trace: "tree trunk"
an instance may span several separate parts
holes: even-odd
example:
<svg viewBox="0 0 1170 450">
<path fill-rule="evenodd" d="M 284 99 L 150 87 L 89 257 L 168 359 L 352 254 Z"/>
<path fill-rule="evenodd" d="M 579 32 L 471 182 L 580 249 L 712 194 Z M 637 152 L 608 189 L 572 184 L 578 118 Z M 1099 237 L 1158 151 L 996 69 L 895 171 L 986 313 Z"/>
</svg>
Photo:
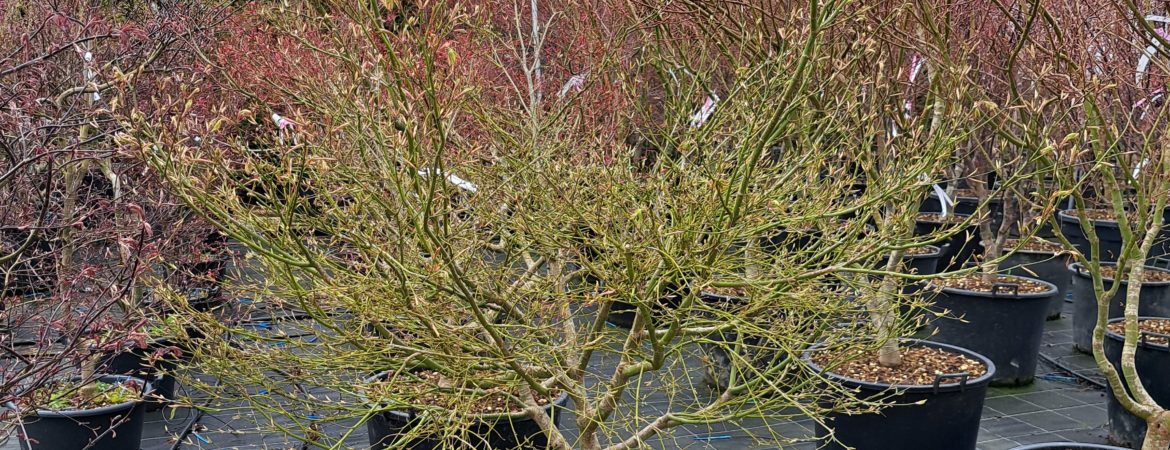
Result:
<svg viewBox="0 0 1170 450">
<path fill-rule="evenodd" d="M 879 364 L 884 367 L 897 367 L 901 365 L 902 360 L 897 337 L 892 335 L 896 324 L 896 316 L 894 309 L 895 290 L 898 286 L 898 277 L 891 275 L 885 275 L 877 295 L 867 306 L 879 339 L 883 344 L 879 351 Z M 890 252 L 886 267 L 887 272 L 897 271 L 904 253 L 901 249 Z"/>
<path fill-rule="evenodd" d="M 1165 450 L 1170 449 L 1170 411 L 1162 411 L 1152 416 L 1147 420 L 1148 428 L 1141 450 Z"/>
<path fill-rule="evenodd" d="M 57 265 L 58 289 L 58 295 L 63 294 L 66 290 L 69 277 L 69 270 L 73 265 L 73 260 L 76 248 L 73 238 L 73 225 L 77 207 L 78 193 L 83 176 L 89 169 L 89 160 L 81 160 L 73 168 L 68 168 L 64 171 L 65 185 L 65 191 L 63 197 L 59 238 L 61 243 L 60 254 Z M 83 129 L 82 138 L 88 133 Z"/>
<path fill-rule="evenodd" d="M 80 370 L 81 383 L 84 383 L 79 391 L 83 398 L 88 399 L 95 397 L 97 393 L 97 381 L 95 378 L 97 365 L 100 355 L 95 353 L 86 356 L 82 363 Z"/>
</svg>

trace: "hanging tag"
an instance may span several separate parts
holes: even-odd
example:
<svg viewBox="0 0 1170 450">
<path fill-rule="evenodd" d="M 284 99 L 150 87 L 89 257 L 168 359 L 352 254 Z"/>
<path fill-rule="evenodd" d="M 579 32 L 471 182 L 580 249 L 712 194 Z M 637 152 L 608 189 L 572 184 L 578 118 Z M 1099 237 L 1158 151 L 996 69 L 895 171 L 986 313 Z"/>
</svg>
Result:
<svg viewBox="0 0 1170 450">
<path fill-rule="evenodd" d="M 575 75 L 568 79 L 557 93 L 558 98 L 562 98 L 572 90 L 579 92 L 583 90 L 588 73 L 589 72 Z"/>
<path fill-rule="evenodd" d="M 909 69 L 909 82 L 914 83 L 916 79 L 924 65 L 925 61 L 920 55 L 916 54 L 912 56 L 912 57 Z"/>
<path fill-rule="evenodd" d="M 96 77 L 96 75 L 93 69 L 93 54 L 87 50 L 83 55 L 84 63 L 83 75 L 87 85 L 93 84 Z M 101 97 L 99 92 L 94 91 L 91 96 L 93 102 L 99 101 Z"/>
<path fill-rule="evenodd" d="M 290 120 L 276 113 L 272 113 L 272 118 L 277 127 L 282 131 L 288 128 L 293 128 L 295 124 Z"/>
<path fill-rule="evenodd" d="M 955 204 L 947 195 L 944 189 L 940 185 L 936 184 L 932 184 L 932 188 L 938 197 L 941 207 L 941 217 L 948 217 L 948 206 L 952 206 Z"/>
<path fill-rule="evenodd" d="M 705 100 L 704 104 L 699 110 L 691 119 L 691 127 L 696 128 L 700 127 L 707 121 L 714 111 L 718 101 L 719 101 L 719 97 L 712 92 Z"/>
<path fill-rule="evenodd" d="M 473 193 L 477 192 L 478 188 L 475 184 L 456 175 L 448 173 L 445 177 L 451 183 L 460 188 Z M 418 172 L 420 176 L 428 176 L 433 174 L 438 175 L 444 175 L 441 170 L 423 169 Z"/>
<path fill-rule="evenodd" d="M 908 82 L 912 85 L 916 80 L 925 64 L 925 59 L 916 53 L 912 58 L 908 70 Z M 913 104 L 908 94 L 903 106 L 904 110 L 904 117 L 909 119 L 913 113 Z"/>
<path fill-rule="evenodd" d="M 295 123 L 288 119 L 274 112 L 271 117 L 278 128 L 278 135 L 280 144 L 284 145 L 284 139 L 286 134 L 291 135 L 292 139 L 293 145 L 297 145 L 296 136 L 293 132 L 295 127 Z"/>
<path fill-rule="evenodd" d="M 448 174 L 446 179 L 457 186 L 472 193 L 477 192 L 477 186 L 471 182 L 463 179 L 454 174 Z"/>
<path fill-rule="evenodd" d="M 1149 159 L 1145 157 L 1141 162 L 1132 172 L 1132 178 L 1137 179 L 1141 172 L 1149 163 Z"/>
</svg>

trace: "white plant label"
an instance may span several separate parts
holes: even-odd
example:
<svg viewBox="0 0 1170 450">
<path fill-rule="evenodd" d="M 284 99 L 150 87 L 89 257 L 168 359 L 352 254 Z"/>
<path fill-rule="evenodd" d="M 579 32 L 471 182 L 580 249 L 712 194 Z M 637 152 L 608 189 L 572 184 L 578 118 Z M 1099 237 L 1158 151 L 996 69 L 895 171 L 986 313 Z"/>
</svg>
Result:
<svg viewBox="0 0 1170 450">
<path fill-rule="evenodd" d="M 460 188 L 469 192 L 474 193 L 478 191 L 477 185 L 452 173 L 446 173 L 445 178 L 451 183 Z M 437 169 L 422 169 L 417 173 L 421 176 L 440 175 L 444 175 L 442 171 Z"/>
<path fill-rule="evenodd" d="M 93 55 L 90 51 L 86 51 L 83 56 L 84 60 L 83 74 L 84 80 L 87 86 L 93 83 L 96 77 L 95 71 L 92 69 Z M 98 102 L 101 97 L 99 92 L 94 91 L 91 97 L 93 102 Z"/>
<path fill-rule="evenodd" d="M 953 200 L 949 198 L 944 189 L 940 185 L 936 184 L 932 184 L 932 188 L 936 194 L 939 198 L 940 203 L 941 207 L 941 217 L 947 217 L 949 213 L 948 208 L 955 204 Z"/>
</svg>

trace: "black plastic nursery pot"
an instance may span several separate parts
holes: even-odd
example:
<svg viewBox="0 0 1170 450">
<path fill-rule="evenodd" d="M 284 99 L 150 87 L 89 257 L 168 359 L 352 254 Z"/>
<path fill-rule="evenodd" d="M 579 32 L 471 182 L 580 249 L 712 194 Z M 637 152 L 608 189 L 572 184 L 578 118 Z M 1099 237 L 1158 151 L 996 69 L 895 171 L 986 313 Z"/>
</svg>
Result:
<svg viewBox="0 0 1170 450">
<path fill-rule="evenodd" d="M 905 254 L 902 259 L 907 269 L 912 273 L 918 275 L 933 275 L 939 273 L 940 266 L 942 265 L 943 255 L 948 249 L 946 244 L 939 246 L 929 245 L 925 246 L 927 253 L 917 254 Z M 925 284 L 921 282 L 911 282 L 906 285 L 903 292 L 907 294 L 915 293 L 920 290 Z"/>
<path fill-rule="evenodd" d="M 949 210 L 960 216 L 967 216 L 975 214 L 979 211 L 980 202 L 978 198 L 971 197 L 960 196 L 951 200 L 955 203 Z M 1001 198 L 992 198 L 987 202 L 991 212 L 993 230 L 998 230 L 1003 218 L 1003 207 Z M 942 211 L 940 200 L 936 193 L 931 192 L 928 199 L 924 200 L 921 205 L 919 211 L 925 213 L 937 213 Z"/>
<path fill-rule="evenodd" d="M 1101 261 L 1116 262 L 1119 256 L 1122 245 L 1122 238 L 1117 221 L 1091 220 L 1094 230 L 1097 235 Z M 1080 226 L 1080 220 L 1076 210 L 1066 210 L 1058 212 L 1061 231 L 1080 253 L 1092 259 L 1090 243 Z M 1155 243 L 1147 255 L 1148 259 L 1160 258 L 1170 254 L 1170 229 L 1163 229 L 1159 234 Z"/>
<path fill-rule="evenodd" d="M 1006 269 L 1006 274 L 1035 278 L 1052 284 L 1057 287 L 1058 293 L 1051 301 L 1046 316 L 1047 320 L 1056 320 L 1060 318 L 1065 300 L 1071 284 L 1071 276 L 1068 269 L 1071 260 L 1070 256 L 1048 252 L 1025 250 L 1018 250 L 1003 261 L 999 266 Z"/>
<path fill-rule="evenodd" d="M 925 247 L 928 253 L 918 254 L 907 254 L 903 256 L 903 260 L 906 261 L 908 268 L 918 275 L 932 275 L 938 273 L 939 268 L 945 248 L 939 246 L 929 245 Z"/>
<path fill-rule="evenodd" d="M 958 232 L 949 238 L 933 243 L 943 248 L 938 265 L 938 272 L 959 269 L 971 259 L 972 255 L 982 251 L 982 246 L 979 242 L 977 227 L 973 224 L 965 230 Z M 947 225 L 940 222 L 921 220 L 916 220 L 915 235 L 920 236 L 930 235 Z"/>
<path fill-rule="evenodd" d="M 188 289 L 187 300 L 191 307 L 197 311 L 206 312 L 223 306 L 224 302 L 222 286 L 229 260 L 225 258 L 188 264 L 183 268 L 196 282 Z"/>
<path fill-rule="evenodd" d="M 732 356 L 728 351 L 728 346 L 711 343 L 702 343 L 700 347 L 704 369 L 703 379 L 705 384 L 721 392 L 730 385 L 733 361 Z M 770 348 L 767 340 L 759 336 L 743 336 L 742 341 L 742 348 L 739 352 L 739 356 L 751 362 L 756 370 L 763 372 L 787 360 L 787 355 L 778 353 L 774 346 Z M 745 303 L 745 298 L 702 292 L 699 299 L 707 304 L 729 310 Z M 739 338 L 735 332 L 719 332 L 707 337 L 713 342 L 735 343 Z M 782 312 L 776 317 L 783 317 Z"/>
<path fill-rule="evenodd" d="M 771 253 L 783 251 L 791 252 L 804 251 L 818 241 L 823 234 L 818 230 L 812 229 L 782 229 L 771 235 L 760 239 L 760 246 L 761 250 Z"/>
<path fill-rule="evenodd" d="M 615 326 L 628 329 L 633 327 L 637 312 L 637 306 L 633 304 L 623 301 L 615 300 L 611 306 L 610 310 L 606 318 L 607 322 Z M 663 290 L 668 293 L 651 306 L 652 320 L 658 320 L 658 315 L 676 309 L 680 304 L 684 295 L 689 295 L 690 291 L 688 287 L 684 287 L 680 288 L 675 285 L 670 285 Z"/>
<path fill-rule="evenodd" d="M 176 399 L 176 379 L 168 373 L 177 367 L 178 359 L 170 355 L 158 358 L 152 363 L 149 359 L 157 351 L 173 345 L 169 342 L 163 341 L 149 342 L 147 348 L 131 348 L 119 352 L 106 354 L 98 366 L 98 371 L 102 373 L 131 376 L 149 381 L 153 389 L 152 395 L 147 398 L 147 411 L 153 411 L 162 408 L 167 402 Z"/>
<path fill-rule="evenodd" d="M 1014 448 L 1011 450 L 1128 450 L 1123 448 L 1105 445 L 1089 444 L 1062 442 L 1046 443 L 1032 444 Z"/>
<path fill-rule="evenodd" d="M 1092 284 L 1092 277 L 1080 263 L 1073 263 L 1069 269 L 1072 274 L 1072 282 L 1070 290 L 1072 294 L 1074 311 L 1072 328 L 1074 347 L 1081 352 L 1092 353 L 1092 334 L 1097 322 L 1098 303 Z M 1170 317 L 1170 282 L 1144 281 L 1140 287 L 1138 316 Z M 1123 282 L 1110 302 L 1108 314 L 1109 319 L 1123 316 L 1126 293 L 1128 283 Z M 1107 290 L 1112 287 L 1113 280 L 1105 278 L 1102 286 Z M 1147 265 L 1144 270 L 1153 271 L 1170 272 L 1164 269 Z"/>
<path fill-rule="evenodd" d="M 918 275 L 932 275 L 938 273 L 943 254 L 947 246 L 945 243 L 942 247 L 926 245 L 927 253 L 919 254 L 907 254 L 902 257 L 907 270 Z M 928 312 L 921 307 L 912 307 L 906 304 L 902 304 L 899 309 L 899 314 L 906 320 L 913 320 L 921 324 L 925 323 Z M 918 295 L 928 283 L 927 281 L 908 281 L 903 285 L 902 292 L 905 296 Z M 884 265 L 878 269 L 885 269 Z"/>
<path fill-rule="evenodd" d="M 115 405 L 83 410 L 62 410 L 58 411 L 38 410 L 33 416 L 22 418 L 26 436 L 19 438 L 21 450 L 135 450 L 140 447 L 144 426 L 145 404 L 141 401 L 131 401 Z M 128 376 L 113 375 L 98 377 L 102 382 L 119 383 L 134 380 L 144 387 L 144 393 L 149 393 L 151 388 L 149 384 L 140 379 Z"/>
<path fill-rule="evenodd" d="M 540 425 L 524 413 L 471 416 L 466 419 L 473 422 L 468 424 L 467 435 L 459 437 L 464 441 L 457 447 L 471 450 L 542 450 L 548 447 L 547 437 Z M 372 450 L 382 450 L 390 448 L 399 448 L 405 450 L 429 450 L 446 448 L 442 439 L 437 437 L 429 437 L 414 431 L 424 420 L 411 411 L 386 411 L 372 415 L 366 423 Z M 563 393 L 544 408 L 551 418 L 554 426 L 558 424 L 561 411 L 568 401 L 567 393 Z M 366 379 L 367 383 L 380 379 L 387 374 L 383 373 Z M 399 444 L 399 439 L 409 439 L 405 442 Z"/>
<path fill-rule="evenodd" d="M 1166 336 L 1143 332 L 1137 346 L 1134 362 L 1138 377 L 1154 401 L 1164 408 L 1170 408 L 1170 346 L 1149 342 L 1148 338 L 1152 336 L 1170 338 Z M 1135 448 L 1139 447 L 1144 440 L 1147 429 L 1146 422 L 1125 410 L 1117 400 L 1110 386 L 1107 397 L 1108 424 L 1110 441 L 1119 445 Z M 1125 336 L 1107 330 L 1104 344 L 1105 356 L 1110 363 L 1120 371 L 1121 354 Z M 1153 319 L 1167 319 L 1167 317 L 1140 317 L 1138 321 Z M 1110 320 L 1110 323 L 1122 322 L 1124 318 Z"/>
<path fill-rule="evenodd" d="M 961 346 L 983 355 L 995 363 L 997 371 L 990 383 L 997 386 L 1012 386 L 1030 384 L 1034 379 L 1043 331 L 1043 327 L 1049 304 L 1057 294 L 1057 287 L 1044 281 L 1018 277 L 1030 282 L 1040 283 L 1048 287 L 1044 292 L 1032 293 L 1019 292 L 1018 285 L 1007 283 L 996 283 L 991 292 L 972 291 L 949 287 L 938 288 L 938 295 L 934 298 L 935 309 L 948 312 L 946 316 L 937 318 L 932 322 L 935 332 L 932 338 L 938 342 Z"/>
<path fill-rule="evenodd" d="M 967 373 L 938 375 L 933 385 L 892 385 L 868 382 L 824 372 L 831 381 L 857 391 L 860 398 L 869 398 L 890 395 L 892 389 L 898 392 L 887 400 L 895 404 L 876 413 L 848 415 L 844 414 L 830 414 L 825 421 L 833 429 L 832 440 L 828 429 L 818 423 L 816 430 L 820 450 L 843 450 L 848 447 L 867 450 L 908 450 L 912 449 L 933 450 L 975 450 L 983 404 L 989 384 L 997 369 L 992 361 L 970 350 L 936 342 L 907 339 L 902 344 L 909 346 L 925 346 L 959 354 L 980 362 L 986 366 L 987 372 L 982 376 L 972 379 Z M 805 352 L 804 359 L 813 370 L 822 370 L 810 360 L 817 346 Z"/>
</svg>

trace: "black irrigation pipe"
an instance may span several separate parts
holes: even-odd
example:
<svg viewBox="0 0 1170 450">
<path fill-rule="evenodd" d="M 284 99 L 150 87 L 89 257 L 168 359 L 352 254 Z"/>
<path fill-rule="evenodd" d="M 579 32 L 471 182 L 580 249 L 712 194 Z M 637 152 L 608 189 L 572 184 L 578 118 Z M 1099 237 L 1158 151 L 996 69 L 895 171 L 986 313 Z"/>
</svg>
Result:
<svg viewBox="0 0 1170 450">
<path fill-rule="evenodd" d="M 209 405 L 213 397 L 208 396 L 202 403 L 194 408 L 194 415 L 182 429 L 180 433 L 176 436 L 175 441 L 170 448 L 170 450 L 180 450 L 184 440 L 193 432 L 195 427 L 205 414 L 204 408 Z M 216 380 L 216 384 L 218 384 L 218 380 Z"/>
<path fill-rule="evenodd" d="M 182 428 L 180 433 L 175 437 L 175 441 L 170 448 L 170 450 L 180 450 L 184 440 L 193 433 L 195 427 L 206 414 L 205 408 L 208 406 L 214 397 L 208 396 L 201 404 L 193 407 L 194 414 Z M 218 386 L 220 380 L 217 378 L 214 383 L 213 387 Z M 225 337 L 225 339 L 230 339 L 230 332 Z"/>
<path fill-rule="evenodd" d="M 1106 389 L 1105 384 L 1097 380 L 1079 373 L 1078 371 L 1041 352 L 1039 356 L 1041 360 L 1053 366 L 1059 370 L 1068 374 L 1083 382 L 1088 384 L 1097 389 L 1104 390 Z"/>
</svg>

